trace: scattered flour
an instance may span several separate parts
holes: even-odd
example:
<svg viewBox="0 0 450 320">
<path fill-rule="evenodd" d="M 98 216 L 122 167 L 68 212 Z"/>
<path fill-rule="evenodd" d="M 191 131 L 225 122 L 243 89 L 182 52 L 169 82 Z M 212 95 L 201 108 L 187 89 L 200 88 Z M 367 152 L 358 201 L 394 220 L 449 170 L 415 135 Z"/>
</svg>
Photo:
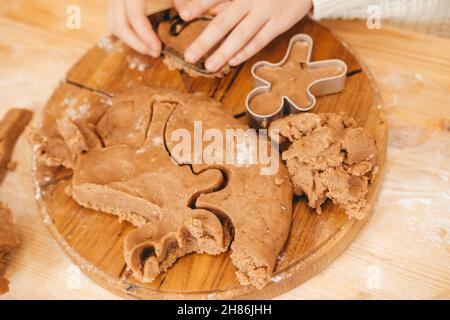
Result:
<svg viewBox="0 0 450 320">
<path fill-rule="evenodd" d="M 424 82 L 425 81 L 425 77 L 420 73 L 416 73 L 414 76 L 415 79 L 420 82 Z"/>
<path fill-rule="evenodd" d="M 100 104 L 101 103 L 108 106 L 112 106 L 113 103 L 112 100 L 113 99 L 103 98 L 100 100 Z"/>
<path fill-rule="evenodd" d="M 136 150 L 136 154 L 139 154 L 137 155 L 145 153 L 147 150 L 148 149 L 141 147 L 143 148 L 140 148 Z"/>
<path fill-rule="evenodd" d="M 128 56 L 127 58 L 128 66 L 131 70 L 136 70 L 140 72 L 143 72 L 148 66 L 148 64 L 144 62 L 143 62 L 141 58 L 137 56 L 131 56 L 133 57 Z"/>
<path fill-rule="evenodd" d="M 66 108 L 64 107 L 71 108 L 76 104 L 76 97 L 72 95 L 67 95 L 69 96 L 65 97 L 61 104 L 61 107 Z"/>
<path fill-rule="evenodd" d="M 398 69 L 394 69 L 393 71 L 386 76 L 380 79 L 383 84 L 388 86 L 393 89 L 405 89 L 406 87 L 418 85 L 423 85 L 426 79 L 423 74 L 419 73 L 410 73 L 403 70 Z"/>
<path fill-rule="evenodd" d="M 110 36 L 108 36 L 103 38 L 98 42 L 97 46 L 107 52 L 114 52 L 112 51 L 122 52 L 123 50 L 123 48 L 117 43 L 113 42 L 113 41 Z"/>
<path fill-rule="evenodd" d="M 273 276 L 271 280 L 273 281 L 271 282 L 278 282 L 282 281 L 287 277 L 282 273 L 280 274 Z"/>
<path fill-rule="evenodd" d="M 417 205 L 430 206 L 434 203 L 433 202 L 431 198 L 413 198 L 409 199 L 399 199 L 397 203 L 406 209 L 414 209 Z"/>
<path fill-rule="evenodd" d="M 162 137 L 156 137 L 152 139 L 152 143 L 156 146 L 162 145 L 163 144 L 163 140 Z"/>
<path fill-rule="evenodd" d="M 85 114 L 89 111 L 90 107 L 90 105 L 88 104 L 82 104 L 78 109 L 81 114 Z"/>
<path fill-rule="evenodd" d="M 114 49 L 114 45 L 110 37 L 103 37 L 98 43 L 98 47 L 105 50 L 106 51 L 110 51 Z"/>
<path fill-rule="evenodd" d="M 68 107 L 66 111 L 66 115 L 71 119 L 79 119 L 89 112 L 91 106 L 87 98 L 84 98 L 82 104 L 78 105 L 79 106 L 76 105 L 77 101 L 77 100 L 73 98 L 69 98 L 69 100 L 65 102 L 63 100 L 63 106 Z"/>
</svg>

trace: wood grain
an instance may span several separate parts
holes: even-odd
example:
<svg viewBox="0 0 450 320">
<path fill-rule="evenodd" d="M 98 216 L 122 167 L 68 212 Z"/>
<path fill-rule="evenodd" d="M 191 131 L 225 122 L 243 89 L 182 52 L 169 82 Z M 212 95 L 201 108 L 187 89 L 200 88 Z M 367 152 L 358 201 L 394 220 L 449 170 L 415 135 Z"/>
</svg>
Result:
<svg viewBox="0 0 450 320">
<path fill-rule="evenodd" d="M 389 127 L 388 152 L 385 177 L 373 215 L 351 246 L 333 263 L 311 280 L 281 296 L 285 299 L 421 299 L 450 298 L 450 197 L 448 193 L 450 165 L 449 143 L 450 67 L 450 40 L 394 28 L 383 22 L 381 30 L 368 30 L 364 21 L 325 21 L 324 23 L 343 39 L 371 72 L 385 102 L 383 110 Z M 25 0 L 0 2 L 0 109 L 2 116 L 10 106 L 33 109 L 35 116 L 33 122 L 38 124 L 45 103 L 67 71 L 94 44 L 106 34 L 106 1 L 76 0 L 82 11 L 82 30 L 65 29 L 66 9 L 73 1 Z M 31 175 L 30 150 L 23 136 L 16 145 L 13 161 L 17 162 L 17 170 L 8 174 L 0 190 L 0 199 L 13 209 L 21 238 L 21 247 L 7 257 L 8 265 L 6 277 L 11 280 L 11 291 L 0 299 L 114 299 L 118 297 L 93 282 L 76 268 L 49 233 L 35 204 Z M 78 287 L 70 284 L 74 276 L 81 281 Z"/>
<path fill-rule="evenodd" d="M 119 293 L 141 298 L 226 298 L 249 297 L 270 298 L 280 294 L 309 279 L 327 266 L 349 245 L 366 221 L 350 220 L 338 206 L 327 204 L 322 215 L 316 215 L 304 203 L 304 198 L 296 199 L 294 207 L 294 221 L 286 247 L 274 272 L 274 280 L 262 290 L 241 286 L 234 275 L 235 269 L 229 257 L 229 252 L 216 256 L 192 254 L 178 260 L 173 267 L 150 284 L 141 283 L 133 278 L 126 269 L 122 251 L 124 239 L 132 228 L 128 223 L 120 223 L 112 216 L 80 207 L 63 191 L 70 182 L 70 176 L 63 176 L 58 172 L 54 175 L 48 168 L 40 166 L 35 170 L 41 211 L 50 231 L 68 254 L 81 269 L 102 285 Z M 339 58 L 344 60 L 351 70 L 359 70 L 349 78 L 347 86 L 343 93 L 319 98 L 314 112 L 343 112 L 354 117 L 360 125 L 366 127 L 376 139 L 380 150 L 380 173 L 370 188 L 368 202 L 373 204 L 383 175 L 386 146 L 386 128 L 380 110 L 381 101 L 367 75 L 353 55 L 323 27 L 306 18 L 259 53 L 256 57 L 221 80 L 183 77 L 178 72 L 168 70 L 161 60 L 142 56 L 134 52 L 116 38 L 104 38 L 101 46 L 92 47 L 67 74 L 66 83 L 60 85 L 53 94 L 44 110 L 43 127 L 49 130 L 55 127 L 55 120 L 71 106 L 81 103 L 94 112 L 104 112 L 108 98 L 132 88 L 147 85 L 167 87 L 183 91 L 191 90 L 204 92 L 222 102 L 225 109 L 237 115 L 245 111 L 244 100 L 253 85 L 253 80 L 248 70 L 256 59 L 274 60 L 285 50 L 290 39 L 294 34 L 307 32 L 318 44 L 314 51 L 313 59 Z"/>
</svg>

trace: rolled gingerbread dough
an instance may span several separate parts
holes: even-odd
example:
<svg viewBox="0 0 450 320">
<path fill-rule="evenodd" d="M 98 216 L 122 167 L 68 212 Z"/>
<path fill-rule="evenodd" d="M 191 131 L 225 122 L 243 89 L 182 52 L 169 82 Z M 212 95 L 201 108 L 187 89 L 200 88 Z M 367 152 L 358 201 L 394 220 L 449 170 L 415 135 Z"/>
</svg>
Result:
<svg viewBox="0 0 450 320">
<path fill-rule="evenodd" d="M 286 168 L 282 163 L 272 175 L 261 175 L 262 164 L 197 164 L 180 157 L 174 150 L 176 143 L 172 138 L 174 131 L 182 129 L 194 135 L 195 123 L 202 123 L 205 130 L 210 128 L 223 133 L 228 129 L 249 129 L 223 110 L 217 102 L 201 94 L 186 94 L 164 89 L 141 88 L 115 97 L 113 105 L 99 114 L 82 119 L 61 118 L 52 129 L 35 130 L 31 137 L 37 159 L 41 163 L 52 166 L 63 166 L 73 169 L 72 182 L 67 192 L 82 206 L 112 214 L 135 225 L 136 229 L 127 236 L 124 246 L 125 259 L 134 276 L 144 282 L 152 282 L 158 274 L 167 270 L 180 257 L 191 252 L 217 254 L 232 249 L 231 258 L 237 269 L 237 277 L 242 284 L 261 288 L 269 282 L 278 256 L 287 238 L 292 218 L 292 187 Z M 262 144 L 271 143 L 266 138 Z"/>
</svg>

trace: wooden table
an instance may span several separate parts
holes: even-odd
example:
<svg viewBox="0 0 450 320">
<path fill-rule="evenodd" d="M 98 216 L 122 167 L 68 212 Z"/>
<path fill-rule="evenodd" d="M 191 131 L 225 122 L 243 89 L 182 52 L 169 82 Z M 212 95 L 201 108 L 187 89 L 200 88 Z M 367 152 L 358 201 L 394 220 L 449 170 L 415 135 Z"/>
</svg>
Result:
<svg viewBox="0 0 450 320">
<path fill-rule="evenodd" d="M 368 30 L 364 21 L 324 21 L 325 25 L 332 29 L 351 46 L 372 73 L 385 102 L 385 115 L 390 128 L 388 156 L 385 178 L 373 216 L 356 240 L 344 254 L 317 277 L 280 297 L 288 299 L 335 298 L 351 299 L 450 298 L 450 40 L 416 33 L 383 25 L 381 30 Z M 69 68 L 93 45 L 106 34 L 106 1 L 86 1 L 17 0 L 0 2 L 0 117 L 10 106 L 25 107 L 35 111 L 34 125 L 39 121 L 39 114 L 50 94 Z M 6 274 L 11 281 L 11 291 L 2 299 L 114 299 L 118 297 L 95 284 L 77 270 L 50 235 L 42 221 L 35 202 L 31 183 L 30 152 L 26 140 L 23 136 L 16 147 L 13 159 L 18 165 L 16 170 L 8 175 L 0 190 L 0 200 L 8 204 L 14 211 L 22 243 L 21 247 L 7 257 L 8 268 Z M 81 9 L 81 30 L 66 29 L 67 8 L 71 4 L 77 4 Z M 162 0 L 155 5 L 159 7 L 165 5 Z"/>
</svg>

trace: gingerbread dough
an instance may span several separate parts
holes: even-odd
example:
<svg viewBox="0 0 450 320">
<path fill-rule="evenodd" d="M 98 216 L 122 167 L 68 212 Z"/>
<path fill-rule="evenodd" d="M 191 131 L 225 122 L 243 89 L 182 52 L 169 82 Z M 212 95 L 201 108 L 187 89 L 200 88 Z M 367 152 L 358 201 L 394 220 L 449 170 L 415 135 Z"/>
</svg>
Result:
<svg viewBox="0 0 450 320">
<path fill-rule="evenodd" d="M 30 120 L 32 116 L 32 112 L 28 110 L 22 109 L 10 109 L 3 118 L 0 123 L 0 184 L 8 170 L 8 166 L 10 162 L 12 153 L 16 142 L 19 137 Z"/>
<path fill-rule="evenodd" d="M 55 111 L 56 121 L 50 121 L 42 124 L 42 128 L 38 130 L 32 127 L 28 137 L 30 145 L 33 147 L 33 153 L 37 158 L 41 165 L 52 168 L 61 166 L 66 168 L 73 169 L 78 155 L 90 147 L 94 147 L 102 143 L 95 130 L 95 126 L 109 107 L 106 103 L 100 103 L 94 108 L 90 108 L 85 112 L 76 112 L 73 108 L 66 110 L 60 114 Z"/>
<path fill-rule="evenodd" d="M 234 228 L 234 240 L 231 246 L 231 259 L 238 269 L 237 276 L 242 284 L 252 284 L 259 288 L 263 287 L 269 280 L 275 265 L 275 260 L 285 241 L 290 227 L 292 206 L 292 189 L 287 172 L 285 167 L 280 163 L 279 171 L 274 175 L 260 175 L 260 165 L 247 166 L 223 165 L 221 169 L 227 178 L 227 186 L 217 192 L 200 194 L 196 202 L 196 206 L 215 212 L 227 217 Z M 211 129 L 217 129 L 224 133 L 229 128 L 246 130 L 247 126 L 241 124 L 231 116 L 223 112 L 218 105 L 208 100 L 202 103 L 190 103 L 181 108 L 177 108 L 167 124 L 166 139 L 169 152 L 173 149 L 175 142 L 169 139 L 172 132 L 181 127 L 193 133 L 193 119 L 201 120 L 203 124 L 203 130 Z M 208 165 L 199 165 L 193 164 L 193 172 L 201 172 L 206 169 Z"/>
<path fill-rule="evenodd" d="M 308 67 L 306 63 L 309 49 L 308 43 L 302 42 L 296 42 L 293 45 L 287 60 L 283 65 L 277 67 L 265 66 L 256 69 L 255 74 L 270 83 L 272 87 L 267 91 L 256 95 L 250 100 L 249 105 L 253 112 L 260 115 L 269 115 L 278 110 L 283 101 L 282 100 L 284 96 L 288 97 L 295 105 L 301 108 L 307 108 L 311 103 L 307 94 L 307 87 L 314 81 L 322 78 L 336 76 L 342 73 L 342 68 L 336 65 L 317 68 Z"/>
<path fill-rule="evenodd" d="M 278 255 L 286 241 L 291 222 L 292 187 L 285 167 L 281 165 L 275 175 L 260 175 L 260 165 L 240 166 L 224 164 L 206 165 L 192 165 L 171 153 L 175 143 L 170 138 L 175 129 L 185 128 L 192 133 L 195 120 L 201 120 L 204 126 L 223 131 L 228 128 L 246 128 L 230 115 L 222 111 L 217 102 L 203 95 L 196 94 L 190 95 L 162 89 L 143 88 L 114 98 L 113 104 L 95 125 L 85 130 L 90 133 L 95 132 L 101 143 L 89 144 L 80 126 L 88 127 L 85 121 L 76 124 L 63 131 L 63 125 L 58 125 L 59 131 L 51 138 L 39 131 L 40 140 L 32 139 L 32 143 L 38 143 L 36 148 L 38 160 L 48 164 L 48 156 L 53 151 L 39 145 L 39 141 L 50 141 L 58 138 L 65 142 L 66 149 L 70 154 L 70 166 L 74 172 L 69 194 L 82 206 L 116 215 L 122 220 L 126 220 L 138 227 L 127 236 L 124 246 L 125 259 L 134 276 L 144 282 L 151 282 L 159 274 L 167 270 L 179 257 L 192 252 L 216 254 L 227 250 L 231 243 L 231 257 L 238 270 L 237 275 L 242 284 L 254 284 L 259 289 L 269 282 Z M 66 165 L 64 159 L 54 165 Z"/>
<path fill-rule="evenodd" d="M 18 236 L 13 223 L 13 218 L 11 210 L 6 206 L 0 202 L 0 257 L 1 257 L 19 244 Z"/>
<path fill-rule="evenodd" d="M 14 147 L 17 140 L 32 117 L 32 112 L 24 109 L 10 109 L 6 114 L 0 123 L 0 183 L 1 183 L 7 172 L 10 165 L 11 158 Z M 19 239 L 13 223 L 12 211 L 2 203 L 0 203 L 0 266 L 1 266 L 3 256 L 9 251 L 19 245 Z M 8 280 L 4 279 L 0 275 L 0 295 L 8 292 Z"/>
<path fill-rule="evenodd" d="M 209 25 L 209 20 L 203 18 L 199 18 L 190 22 L 179 24 L 176 31 L 178 35 L 172 35 L 170 31 L 171 27 L 175 22 L 177 20 L 172 20 L 161 22 L 158 27 L 158 35 L 163 43 L 177 53 L 175 55 L 169 53 L 171 52 L 166 53 L 163 61 L 171 70 L 176 69 L 183 70 L 188 74 L 193 77 L 220 78 L 224 77 L 231 69 L 228 63 L 216 72 L 210 73 L 200 72 L 189 66 L 191 65 L 183 60 L 184 53 L 190 45 L 204 30 Z M 204 60 L 201 60 L 198 64 L 201 69 L 203 68 L 203 64 Z M 210 55 L 218 46 L 215 46 L 206 56 Z"/>
<path fill-rule="evenodd" d="M 0 268 L 1 266 L 3 257 L 7 253 L 12 249 L 18 246 L 20 242 L 19 241 L 18 235 L 14 227 L 12 213 L 10 209 L 1 203 L 0 204 Z M 0 273 L 0 296 L 8 291 L 8 281 L 2 277 Z"/>
<path fill-rule="evenodd" d="M 369 208 L 366 202 L 365 197 L 368 191 L 368 186 L 377 171 L 377 149 L 375 140 L 362 128 L 357 128 L 354 119 L 330 113 L 324 114 L 302 113 L 275 120 L 270 127 L 271 133 L 275 129 L 279 130 L 282 143 L 287 142 L 289 147 L 282 153 L 282 157 L 286 162 L 296 195 L 306 194 L 308 201 L 308 205 L 319 213 L 321 212 L 321 205 L 328 199 L 344 208 L 349 217 L 361 219 L 367 215 Z"/>
</svg>

